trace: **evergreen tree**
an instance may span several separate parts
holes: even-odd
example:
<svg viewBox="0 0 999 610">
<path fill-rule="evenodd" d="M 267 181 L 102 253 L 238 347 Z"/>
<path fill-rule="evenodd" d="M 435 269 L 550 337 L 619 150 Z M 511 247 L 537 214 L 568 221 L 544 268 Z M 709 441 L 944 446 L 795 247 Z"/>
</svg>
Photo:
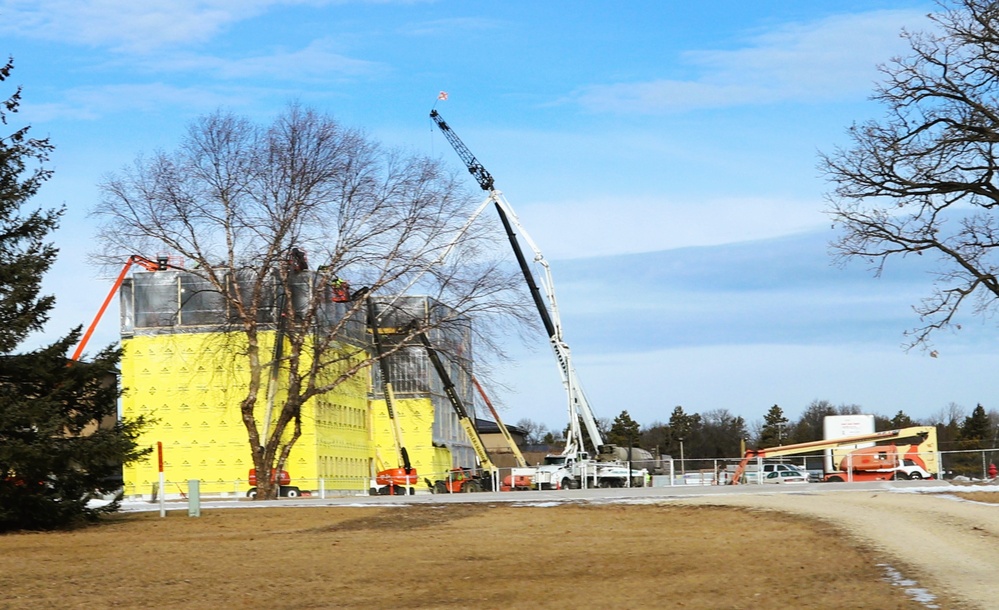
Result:
<svg viewBox="0 0 999 610">
<path fill-rule="evenodd" d="M 778 405 L 774 404 L 769 410 L 764 418 L 764 423 L 760 431 L 759 444 L 761 448 L 771 447 L 786 444 L 789 436 L 789 432 L 788 428 L 789 420 Z"/>
<path fill-rule="evenodd" d="M 668 453 L 670 444 L 671 432 L 668 425 L 658 421 L 656 421 L 641 429 L 640 446 L 654 452 L 655 454 Z"/>
<path fill-rule="evenodd" d="M 94 494 L 111 493 L 120 486 L 120 465 L 143 455 L 134 442 L 143 422 L 116 422 L 118 389 L 115 375 L 120 353 L 116 348 L 105 348 L 90 362 L 68 362 L 65 356 L 81 335 L 79 327 L 53 344 L 25 353 L 17 349 L 31 333 L 42 330 L 55 301 L 52 296 L 40 295 L 42 277 L 54 261 L 57 249 L 45 240 L 56 227 L 63 210 L 23 210 L 52 172 L 44 167 L 53 146 L 45 139 L 32 139 L 26 126 L 0 139 L 0 530 L 54 528 L 117 509 L 117 501 L 96 509 L 88 504 Z M 8 114 L 17 113 L 21 92 L 20 87 L 0 105 L 0 123 L 6 126 Z M 10 61 L 0 68 L 0 83 L 8 79 L 14 64 Z"/>
<path fill-rule="evenodd" d="M 928 425 L 933 425 L 937 428 L 938 446 L 941 451 L 949 451 L 956 450 L 960 424 L 966 416 L 966 410 L 958 404 L 951 402 L 931 415 L 925 422 Z"/>
<path fill-rule="evenodd" d="M 979 403 L 970 416 L 966 417 L 960 428 L 959 437 L 962 449 L 980 449 L 986 446 L 983 442 L 987 439 L 991 440 L 993 436 L 989 418 L 983 406 Z"/>
<path fill-rule="evenodd" d="M 744 418 L 733 415 L 728 409 L 715 409 L 699 415 L 698 433 L 688 447 L 687 457 L 692 458 L 736 457 L 741 455 L 741 443 L 748 433 Z"/>
<path fill-rule="evenodd" d="M 900 409 L 897 414 L 890 420 L 890 425 L 891 429 L 900 429 L 919 425 L 917 422 L 913 420 Z"/>
<path fill-rule="evenodd" d="M 680 443 L 684 443 L 688 446 L 692 446 L 697 442 L 694 437 L 698 436 L 698 432 L 701 424 L 701 418 L 700 414 L 686 414 L 682 406 L 678 405 L 674 409 L 670 416 L 669 425 L 671 436 L 671 442 L 669 450 L 670 455 L 687 457 L 683 450 Z"/>
<path fill-rule="evenodd" d="M 621 414 L 614 419 L 607 436 L 607 443 L 617 445 L 623 447 L 634 446 L 640 439 L 640 427 L 638 423 L 632 419 L 627 410 L 623 410 Z"/>
</svg>

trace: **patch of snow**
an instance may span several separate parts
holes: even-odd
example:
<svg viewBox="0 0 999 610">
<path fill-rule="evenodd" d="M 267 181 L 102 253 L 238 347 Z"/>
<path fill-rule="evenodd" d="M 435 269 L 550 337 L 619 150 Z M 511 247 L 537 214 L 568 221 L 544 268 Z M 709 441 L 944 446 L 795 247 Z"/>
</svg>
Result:
<svg viewBox="0 0 999 610">
<path fill-rule="evenodd" d="M 876 564 L 885 571 L 885 580 L 889 581 L 895 586 L 903 587 L 905 594 L 914 601 L 922 604 L 929 609 L 938 609 L 941 607 L 934 603 L 937 597 L 926 590 L 917 586 L 917 581 L 905 578 L 898 570 L 887 564 Z"/>
</svg>

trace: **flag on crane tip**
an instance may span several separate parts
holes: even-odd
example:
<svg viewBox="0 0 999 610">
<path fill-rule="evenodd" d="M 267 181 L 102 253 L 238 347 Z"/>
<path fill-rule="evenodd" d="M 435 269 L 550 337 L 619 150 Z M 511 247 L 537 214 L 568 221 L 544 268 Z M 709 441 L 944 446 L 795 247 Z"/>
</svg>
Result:
<svg viewBox="0 0 999 610">
<path fill-rule="evenodd" d="M 439 94 L 437 99 L 443 101 L 448 99 L 448 93 L 445 91 L 441 91 Z"/>
</svg>

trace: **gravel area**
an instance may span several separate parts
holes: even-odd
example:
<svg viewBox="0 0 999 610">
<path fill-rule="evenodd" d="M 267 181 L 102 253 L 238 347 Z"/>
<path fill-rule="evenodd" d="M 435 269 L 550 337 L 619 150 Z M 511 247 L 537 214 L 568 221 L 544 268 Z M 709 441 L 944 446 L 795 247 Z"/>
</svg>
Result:
<svg viewBox="0 0 999 610">
<path fill-rule="evenodd" d="M 955 493 L 940 492 L 926 493 L 911 490 L 837 491 L 816 488 L 798 493 L 783 493 L 709 496 L 679 500 L 684 504 L 746 507 L 787 512 L 814 517 L 835 525 L 848 535 L 895 558 L 898 563 L 894 567 L 907 579 L 917 580 L 916 586 L 931 593 L 943 591 L 975 608 L 991 609 L 999 606 L 999 504 L 964 500 Z"/>
</svg>

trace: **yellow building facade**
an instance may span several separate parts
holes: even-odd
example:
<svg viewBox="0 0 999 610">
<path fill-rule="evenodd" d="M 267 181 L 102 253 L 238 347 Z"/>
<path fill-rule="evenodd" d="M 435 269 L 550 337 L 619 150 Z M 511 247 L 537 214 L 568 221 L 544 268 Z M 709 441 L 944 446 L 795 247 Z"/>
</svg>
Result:
<svg viewBox="0 0 999 610">
<path fill-rule="evenodd" d="M 207 324 L 213 302 L 192 305 L 179 299 L 192 284 L 191 275 L 180 271 L 137 272 L 122 287 L 122 412 L 127 417 L 142 415 L 154 421 L 138 442 L 155 450 L 148 460 L 124 468 L 125 492 L 130 497 L 151 495 L 159 480 L 157 448 L 162 447 L 167 496 L 185 494 L 188 480 L 198 479 L 202 494 L 241 496 L 249 492 L 248 471 L 253 467 L 248 438 L 239 407 L 250 383 L 245 354 L 245 334 L 212 330 Z M 368 367 L 331 391 L 306 403 L 302 411 L 302 432 L 285 465 L 295 487 L 311 492 L 368 493 L 376 471 L 401 466 L 388 410 Z M 445 401 L 433 392 L 433 380 L 426 380 L 424 392 L 409 392 L 395 402 L 395 412 L 410 459 L 419 476 L 435 479 L 454 465 L 467 465 L 469 444 Z M 271 353 L 276 330 L 260 334 L 261 351 Z M 267 419 L 265 399 L 260 398 L 254 414 L 259 427 Z M 412 370 L 411 362 L 396 368 Z"/>
</svg>

